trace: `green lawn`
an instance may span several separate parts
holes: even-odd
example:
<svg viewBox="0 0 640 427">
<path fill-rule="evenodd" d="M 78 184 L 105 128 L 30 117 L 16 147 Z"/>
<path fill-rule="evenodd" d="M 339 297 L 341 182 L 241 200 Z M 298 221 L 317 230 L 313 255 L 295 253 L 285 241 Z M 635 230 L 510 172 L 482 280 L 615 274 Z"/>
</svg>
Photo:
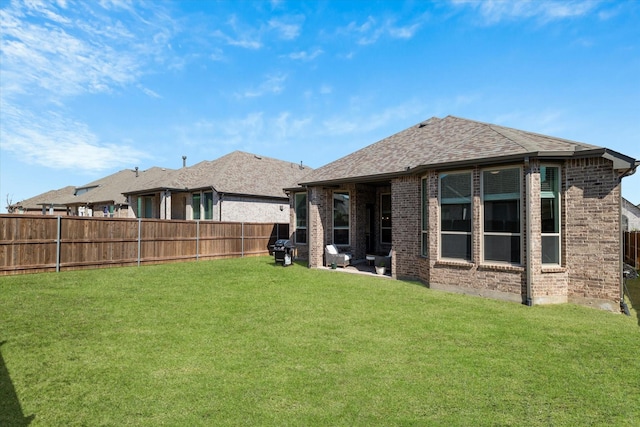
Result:
<svg viewBox="0 0 640 427">
<path fill-rule="evenodd" d="M 308 269 L 300 265 L 274 266 L 270 257 L 227 260 L 5 277 L 0 277 L 0 426 L 66 426 L 155 426 L 242 425 L 351 426 L 394 425 L 491 426 L 638 425 L 640 421 L 640 329 L 636 318 L 573 305 L 529 307 L 517 304 L 433 291 L 415 283 Z"/>
</svg>

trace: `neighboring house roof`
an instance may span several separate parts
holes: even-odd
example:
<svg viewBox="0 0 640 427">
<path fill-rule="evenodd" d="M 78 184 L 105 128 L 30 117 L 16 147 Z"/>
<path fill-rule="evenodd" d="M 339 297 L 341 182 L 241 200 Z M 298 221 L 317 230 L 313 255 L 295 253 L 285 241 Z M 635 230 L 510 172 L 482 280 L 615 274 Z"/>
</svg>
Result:
<svg viewBox="0 0 640 427">
<path fill-rule="evenodd" d="M 151 168 L 143 171 L 133 171 L 132 177 L 128 180 L 127 185 L 120 188 L 123 194 L 145 193 L 154 192 L 159 190 L 172 189 L 183 189 L 184 185 L 178 180 L 177 171 L 179 170 L 156 167 Z"/>
<path fill-rule="evenodd" d="M 312 171 L 301 184 L 334 183 L 347 180 L 370 179 L 374 177 L 401 175 L 408 173 L 415 173 L 417 169 L 427 169 L 437 167 L 451 167 L 464 164 L 476 164 L 521 159 L 526 156 L 549 157 L 603 156 L 613 160 L 617 169 L 633 169 L 637 166 L 634 159 L 606 149 L 592 145 L 480 122 L 448 116 L 443 119 L 434 117 Z"/>
<path fill-rule="evenodd" d="M 20 208 L 32 210 L 37 209 L 42 209 L 43 205 L 47 206 L 62 207 L 66 206 L 65 202 L 68 198 L 73 196 L 75 190 L 75 186 L 67 186 L 60 189 L 49 191 L 33 197 L 31 198 L 22 200 L 11 205 L 12 208 Z"/>
<path fill-rule="evenodd" d="M 283 198 L 287 197 L 283 189 L 295 185 L 304 176 L 311 171 L 310 167 L 272 158 L 239 151 L 235 151 L 229 154 L 212 161 L 204 161 L 190 167 L 178 170 L 179 181 L 189 189 L 194 189 L 212 188 L 219 193 Z"/>
</svg>

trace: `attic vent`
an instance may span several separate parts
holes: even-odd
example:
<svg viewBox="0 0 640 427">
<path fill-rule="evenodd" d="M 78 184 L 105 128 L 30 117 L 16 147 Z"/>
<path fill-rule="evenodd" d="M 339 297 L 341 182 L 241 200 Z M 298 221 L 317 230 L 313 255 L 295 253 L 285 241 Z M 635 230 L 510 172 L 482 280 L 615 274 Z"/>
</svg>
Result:
<svg viewBox="0 0 640 427">
<path fill-rule="evenodd" d="M 257 156 L 259 155 L 254 155 L 255 158 L 260 160 L 263 158 L 259 156 Z"/>
<path fill-rule="evenodd" d="M 427 123 L 425 122 L 423 122 L 419 124 L 418 127 L 419 128 L 421 128 L 427 126 Z"/>
</svg>

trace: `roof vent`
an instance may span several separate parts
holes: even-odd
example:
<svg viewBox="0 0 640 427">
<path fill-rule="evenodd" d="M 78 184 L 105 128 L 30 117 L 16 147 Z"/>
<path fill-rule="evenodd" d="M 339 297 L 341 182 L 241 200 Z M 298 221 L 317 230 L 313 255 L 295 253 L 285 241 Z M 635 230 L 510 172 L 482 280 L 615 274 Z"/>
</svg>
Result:
<svg viewBox="0 0 640 427">
<path fill-rule="evenodd" d="M 186 167 L 186 162 L 187 156 L 185 155 L 182 156 L 183 164 L 183 168 Z"/>
<path fill-rule="evenodd" d="M 137 165 L 135 168 L 135 176 L 138 177 L 139 175 L 139 168 Z"/>
</svg>

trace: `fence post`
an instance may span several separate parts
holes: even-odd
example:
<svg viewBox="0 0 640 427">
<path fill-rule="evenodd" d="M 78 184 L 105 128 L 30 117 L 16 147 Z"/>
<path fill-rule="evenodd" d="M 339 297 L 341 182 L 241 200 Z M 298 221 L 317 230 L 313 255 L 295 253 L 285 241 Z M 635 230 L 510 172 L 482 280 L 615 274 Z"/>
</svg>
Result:
<svg viewBox="0 0 640 427">
<path fill-rule="evenodd" d="M 244 231 L 244 222 L 242 222 L 241 225 L 241 257 L 244 257 L 244 242 L 245 238 Z"/>
<path fill-rule="evenodd" d="M 58 215 L 57 220 L 57 228 L 56 249 L 56 272 L 60 272 L 61 256 L 61 225 L 62 217 Z"/>
</svg>

